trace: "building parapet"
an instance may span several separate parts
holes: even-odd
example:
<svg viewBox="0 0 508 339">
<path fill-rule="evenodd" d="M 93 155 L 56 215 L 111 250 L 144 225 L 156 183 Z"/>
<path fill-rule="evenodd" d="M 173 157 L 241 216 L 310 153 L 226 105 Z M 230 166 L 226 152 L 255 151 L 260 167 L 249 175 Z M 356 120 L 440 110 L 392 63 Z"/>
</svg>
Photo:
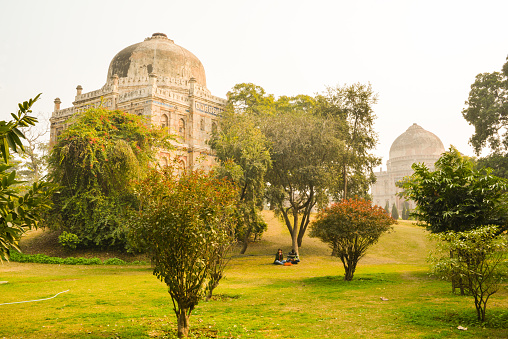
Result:
<svg viewBox="0 0 508 339">
<path fill-rule="evenodd" d="M 54 117 L 62 117 L 70 115 L 74 115 L 72 114 L 76 113 L 76 107 L 71 107 L 63 109 L 56 111 L 54 111 L 52 115 Z"/>
</svg>

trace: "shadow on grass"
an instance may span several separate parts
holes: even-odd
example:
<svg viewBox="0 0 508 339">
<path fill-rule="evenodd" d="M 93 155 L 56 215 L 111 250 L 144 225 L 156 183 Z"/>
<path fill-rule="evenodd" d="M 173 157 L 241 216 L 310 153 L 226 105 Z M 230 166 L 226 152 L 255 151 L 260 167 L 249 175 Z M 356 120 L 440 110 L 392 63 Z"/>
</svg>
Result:
<svg viewBox="0 0 508 339">
<path fill-rule="evenodd" d="M 429 304 L 418 307 L 408 307 L 400 308 L 399 312 L 404 315 L 404 320 L 406 323 L 420 326 L 437 328 L 436 327 L 450 326 L 454 328 L 458 326 L 495 329 L 508 329 L 508 310 L 497 309 L 487 310 L 486 319 L 483 323 L 477 320 L 476 310 L 473 303 L 470 308 L 452 309 L 443 310 L 442 307 L 433 307 Z"/>
<path fill-rule="evenodd" d="M 345 281 L 343 275 L 337 276 L 326 276 L 309 278 L 302 281 L 309 286 L 324 287 L 334 287 L 338 288 L 342 287 L 347 288 L 370 288 L 374 285 L 395 284 L 402 282 L 399 274 L 392 274 L 378 273 L 376 274 L 361 274 L 354 276 L 353 281 Z"/>
</svg>

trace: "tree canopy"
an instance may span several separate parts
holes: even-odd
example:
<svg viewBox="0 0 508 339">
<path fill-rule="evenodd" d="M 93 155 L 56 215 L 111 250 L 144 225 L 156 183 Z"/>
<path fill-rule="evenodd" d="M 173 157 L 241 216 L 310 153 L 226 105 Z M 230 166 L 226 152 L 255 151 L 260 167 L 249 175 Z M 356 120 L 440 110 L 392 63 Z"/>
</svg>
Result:
<svg viewBox="0 0 508 339">
<path fill-rule="evenodd" d="M 125 208 L 135 206 L 136 202 L 132 186 L 132 180 L 143 177 L 150 163 L 155 160 L 156 146 L 169 147 L 167 131 L 153 128 L 141 117 L 120 111 L 112 111 L 101 108 L 93 108 L 76 116 L 69 127 L 60 135 L 50 154 L 49 162 L 50 178 L 61 186 L 60 192 L 53 197 L 54 207 L 50 214 L 49 226 L 78 235 L 81 246 L 98 246 L 102 247 L 117 246 L 121 248 L 126 245 L 126 231 L 122 217 L 125 213 Z"/>
<path fill-rule="evenodd" d="M 480 154 L 483 147 L 489 146 L 494 153 L 505 154 L 508 149 L 508 133 L 507 129 L 508 123 L 508 56 L 507 61 L 503 66 L 501 72 L 483 73 L 477 75 L 475 81 L 471 86 L 471 90 L 466 105 L 462 112 L 463 116 L 467 122 L 475 127 L 475 132 L 470 139 L 470 143 L 474 148 L 476 154 Z"/>
<path fill-rule="evenodd" d="M 223 179 L 217 179 L 213 172 L 205 173 L 201 171 L 188 171 L 177 176 L 177 170 L 169 165 L 160 171 L 151 170 L 148 176 L 136 185 L 137 196 L 140 200 L 139 208 L 131 220 L 131 229 L 135 237 L 145 243 L 153 263 L 153 274 L 167 285 L 178 321 L 178 337 L 187 336 L 189 329 L 189 318 L 193 310 L 208 289 L 215 287 L 222 275 L 227 252 L 234 241 L 234 226 L 236 222 L 235 208 L 237 195 L 230 182 Z"/>
<path fill-rule="evenodd" d="M 265 188 L 265 179 L 266 173 L 271 164 L 268 141 L 257 125 L 255 116 L 244 114 L 240 114 L 235 110 L 233 105 L 229 104 L 221 117 L 221 128 L 214 133 L 210 142 L 220 166 L 217 170 L 218 175 L 229 178 L 235 185 L 238 196 L 238 205 L 239 221 L 235 234 L 243 244 L 241 254 L 245 253 L 252 236 L 260 236 L 267 227 L 259 213 L 263 203 Z"/>
<path fill-rule="evenodd" d="M 332 255 L 339 257 L 343 264 L 345 271 L 345 281 L 351 281 L 359 261 L 366 253 L 368 247 L 376 243 L 381 235 L 392 228 L 389 226 L 397 222 L 388 215 L 382 207 L 378 206 L 373 206 L 370 201 L 361 199 L 347 199 L 334 204 L 320 211 L 315 220 L 311 225 L 311 229 L 310 236 L 318 238 L 329 245 L 332 250 Z"/>
<path fill-rule="evenodd" d="M 412 165 L 414 173 L 400 184 L 404 190 L 402 193 L 405 198 L 412 200 L 416 203 L 416 209 L 410 214 L 416 217 L 418 221 L 425 223 L 432 233 L 438 233 L 448 231 L 465 231 L 477 228 L 483 225 L 494 224 L 506 226 L 507 215 L 506 204 L 506 190 L 508 186 L 508 182 L 504 179 L 493 176 L 490 169 L 476 169 L 472 160 L 460 154 L 454 147 L 450 147 L 435 164 L 436 171 L 431 171 L 422 163 Z"/>
<path fill-rule="evenodd" d="M 34 98 L 19 104 L 18 105 L 19 109 L 16 114 L 12 113 L 13 120 L 8 122 L 4 121 L 0 121 L 0 152 L 4 163 L 0 164 L 0 261 L 4 260 L 9 258 L 9 250 L 14 249 L 19 250 L 18 243 L 23 233 L 28 229 L 37 228 L 39 222 L 44 214 L 51 206 L 51 202 L 50 198 L 56 186 L 43 182 L 34 182 L 22 195 L 16 187 L 23 182 L 17 179 L 16 171 L 9 172 L 12 166 L 8 163 L 11 156 L 10 152 L 22 152 L 24 148 L 22 141 L 24 134 L 18 129 L 20 128 L 34 125 L 38 121 L 35 117 L 28 115 L 32 112 L 31 107 L 37 101 L 40 96 L 40 94 Z"/>
<path fill-rule="evenodd" d="M 314 97 L 305 95 L 275 97 L 260 87 L 253 84 L 237 84 L 228 95 L 228 104 L 231 114 L 225 114 L 221 119 L 224 136 L 234 130 L 232 122 L 259 138 L 257 144 L 264 151 L 259 153 L 260 159 L 269 153 L 270 167 L 257 167 L 267 171 L 264 175 L 264 185 L 258 185 L 260 190 L 266 189 L 265 197 L 270 205 L 284 220 L 291 234 L 293 247 L 297 252 L 310 221 L 310 213 L 314 207 L 325 204 L 331 196 L 337 198 L 350 194 L 367 195 L 369 185 L 375 180 L 372 169 L 380 160 L 369 153 L 375 145 L 377 137 L 372 128 L 373 116 L 372 106 L 377 101 L 371 87 L 358 84 L 328 89 L 326 93 Z M 223 148 L 219 150 L 215 144 L 220 159 L 228 159 L 243 168 L 233 148 Z M 240 140 L 235 131 L 227 140 L 234 141 L 238 146 Z"/>
</svg>

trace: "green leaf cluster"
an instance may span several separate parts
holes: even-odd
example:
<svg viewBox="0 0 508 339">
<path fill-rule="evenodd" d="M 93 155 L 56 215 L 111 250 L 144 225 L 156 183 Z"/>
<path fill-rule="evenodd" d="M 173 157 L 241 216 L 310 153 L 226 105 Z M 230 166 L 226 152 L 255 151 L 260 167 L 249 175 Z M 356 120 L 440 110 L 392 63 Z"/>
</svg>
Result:
<svg viewBox="0 0 508 339">
<path fill-rule="evenodd" d="M 80 246 L 129 248 L 125 223 L 126 210 L 137 205 L 137 199 L 133 190 L 133 180 L 141 178 L 146 174 L 146 170 L 155 159 L 157 147 L 172 148 L 169 143 L 171 139 L 166 130 L 154 128 L 141 117 L 120 111 L 113 111 L 101 108 L 94 108 L 77 115 L 66 130 L 60 135 L 50 154 L 49 163 L 51 179 L 62 187 L 59 194 L 53 197 L 54 206 L 47 224 L 52 228 L 67 231 L 78 236 Z"/>
<path fill-rule="evenodd" d="M 140 202 L 138 212 L 134 213 L 131 220 L 131 229 L 135 238 L 147 248 L 153 263 L 155 276 L 167 284 L 169 293 L 172 299 L 180 334 L 188 332 L 188 320 L 191 313 L 208 288 L 216 286 L 222 275 L 228 251 L 234 242 L 234 227 L 236 223 L 236 193 L 231 183 L 227 180 L 217 178 L 213 172 L 191 171 L 178 174 L 177 167 L 168 166 L 160 170 L 152 169 L 144 180 L 140 181 L 135 188 Z"/>
<path fill-rule="evenodd" d="M 483 73 L 477 75 L 475 81 L 471 86 L 471 90 L 467 101 L 466 102 L 467 107 L 463 109 L 462 114 L 468 123 L 474 126 L 475 130 L 474 135 L 470 138 L 470 142 L 474 149 L 476 154 L 480 154 L 483 148 L 487 146 L 495 153 L 500 154 L 505 154 L 508 149 L 508 138 L 505 130 L 507 126 L 508 118 L 508 56 L 507 61 L 502 68 L 501 72 Z"/>
<path fill-rule="evenodd" d="M 500 289 L 501 275 L 497 267 L 503 260 L 506 253 L 508 242 L 505 234 L 500 234 L 498 226 L 490 225 L 462 232 L 450 232 L 435 234 L 431 236 L 438 240 L 438 250 L 430 256 L 434 273 L 442 277 L 453 281 L 457 279 L 464 282 L 464 287 L 474 298 L 478 321 L 485 321 L 486 307 L 490 297 Z"/>
<path fill-rule="evenodd" d="M 103 261 L 99 258 L 67 257 L 68 258 L 53 257 L 42 254 L 34 254 L 32 255 L 15 252 L 11 254 L 10 260 L 15 262 L 26 263 L 54 264 L 63 265 L 147 265 L 148 263 L 143 261 L 139 261 L 127 262 L 118 258 L 110 258 Z"/>
<path fill-rule="evenodd" d="M 55 189 L 54 185 L 44 182 L 35 182 L 24 191 L 26 192 L 20 193 L 17 186 L 23 182 L 17 180 L 16 171 L 11 171 L 12 167 L 9 163 L 10 155 L 10 151 L 16 152 L 24 150 L 21 140 L 25 136 L 19 131 L 18 127 L 25 127 L 36 123 L 37 119 L 28 115 L 31 111 L 32 106 L 40 96 L 40 94 L 34 98 L 17 105 L 19 108 L 17 114 L 12 113 L 13 120 L 8 122 L 0 121 L 0 152 L 5 163 L 0 164 L 0 260 L 9 259 L 10 250 L 14 249 L 19 251 L 18 244 L 19 240 L 24 232 L 29 229 L 37 228 L 40 221 L 45 213 L 51 206 L 50 198 Z"/>
<path fill-rule="evenodd" d="M 407 200 L 413 200 L 416 204 L 416 208 L 411 215 L 417 218 L 417 220 L 425 224 L 432 233 L 451 231 L 464 231 L 471 230 L 486 224 L 506 225 L 508 213 L 506 207 L 508 182 L 504 179 L 493 176 L 490 169 L 476 169 L 472 160 L 461 155 L 453 146 L 435 163 L 436 170 L 432 171 L 422 163 L 413 165 L 414 174 L 406 178 L 399 184 L 404 190 L 402 194 Z"/>
<path fill-rule="evenodd" d="M 357 84 L 327 89 L 325 93 L 313 97 L 308 95 L 282 96 L 276 99 L 273 94 L 267 94 L 264 89 L 251 83 L 236 85 L 228 95 L 228 105 L 224 114 L 220 118 L 220 129 L 211 144 L 226 172 L 237 184 L 239 195 L 244 198 L 244 211 L 244 223 L 246 230 L 257 224 L 255 207 L 263 194 L 266 200 L 284 220 L 292 237 L 293 247 L 297 252 L 310 221 L 310 214 L 314 207 L 326 205 L 330 197 L 337 198 L 354 194 L 367 196 L 370 184 L 375 180 L 372 169 L 380 160 L 370 153 L 378 140 L 373 128 L 374 117 L 372 106 L 378 100 L 370 85 Z M 251 135 L 251 140 L 243 135 Z"/>
</svg>

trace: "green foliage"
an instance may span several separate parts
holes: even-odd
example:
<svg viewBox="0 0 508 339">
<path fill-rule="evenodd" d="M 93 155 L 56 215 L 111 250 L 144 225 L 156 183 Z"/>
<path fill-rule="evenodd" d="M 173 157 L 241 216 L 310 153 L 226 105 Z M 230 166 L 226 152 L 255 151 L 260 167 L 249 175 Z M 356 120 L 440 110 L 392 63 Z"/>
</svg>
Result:
<svg viewBox="0 0 508 339">
<path fill-rule="evenodd" d="M 72 250 L 76 249 L 80 242 L 79 238 L 77 235 L 63 231 L 61 235 L 58 237 L 58 241 L 61 246 L 67 249 Z"/>
<path fill-rule="evenodd" d="M 208 288 L 215 287 L 222 275 L 228 251 L 234 241 L 234 227 L 236 223 L 236 191 L 229 181 L 216 178 L 213 172 L 206 174 L 201 171 L 191 171 L 182 173 L 178 178 L 176 168 L 169 166 L 160 171 L 151 170 L 148 176 L 137 185 L 136 190 L 140 200 L 139 211 L 133 215 L 131 228 L 134 236 L 142 240 L 146 245 L 154 266 L 153 274 L 167 285 L 178 321 L 179 336 L 187 336 L 189 328 L 189 316 Z"/>
<path fill-rule="evenodd" d="M 316 96 L 315 113 L 321 116 L 333 117 L 338 120 L 336 131 L 338 137 L 344 141 L 345 147 L 341 154 L 340 169 L 341 173 L 337 177 L 336 188 L 333 192 L 335 200 L 344 199 L 353 196 L 367 197 L 370 187 L 375 180 L 372 169 L 381 163 L 381 158 L 374 156 L 371 152 L 377 145 L 377 134 L 374 130 L 374 121 L 376 117 L 372 108 L 377 102 L 378 98 L 371 85 L 356 84 L 333 87 L 328 87 L 324 93 Z"/>
<path fill-rule="evenodd" d="M 84 258 L 80 257 L 76 258 L 74 257 L 62 258 L 56 257 L 52 257 L 42 254 L 38 254 L 30 255 L 18 253 L 12 253 L 11 260 L 16 262 L 27 263 L 55 264 L 74 265 L 101 265 L 102 261 L 98 258 Z"/>
<path fill-rule="evenodd" d="M 65 258 L 56 257 L 52 257 L 42 254 L 38 254 L 30 255 L 17 252 L 13 252 L 10 257 L 10 261 L 24 263 L 56 264 L 61 265 L 147 265 L 148 263 L 140 261 L 129 262 L 116 258 L 110 258 L 103 261 L 98 258 L 69 257 Z"/>
<path fill-rule="evenodd" d="M 332 255 L 339 257 L 343 264 L 345 271 L 345 281 L 351 281 L 359 261 L 366 253 L 368 247 L 376 243 L 381 235 L 391 229 L 390 225 L 397 223 L 394 219 L 387 215 L 383 208 L 376 206 L 372 206 L 371 202 L 363 199 L 348 199 L 334 204 L 320 211 L 315 220 L 311 225 L 311 229 L 310 236 L 318 238 L 329 245 L 332 250 Z"/>
<path fill-rule="evenodd" d="M 143 176 L 150 163 L 155 160 L 154 155 L 158 147 L 170 148 L 167 132 L 149 126 L 142 117 L 119 111 L 112 111 L 101 108 L 95 108 L 79 114 L 68 128 L 60 136 L 50 155 L 49 164 L 52 180 L 62 186 L 61 192 L 53 197 L 54 207 L 50 214 L 48 226 L 54 229 L 64 230 L 77 235 L 82 246 L 129 248 L 127 242 L 125 222 L 126 210 L 131 207 L 135 207 L 137 202 L 132 185 L 132 181 Z"/>
<path fill-rule="evenodd" d="M 492 168 L 492 175 L 502 178 L 508 179 L 508 156 L 498 153 L 494 153 L 484 157 L 477 159 L 476 166 L 477 169 L 488 168 Z"/>
<path fill-rule="evenodd" d="M 508 141 L 506 132 L 508 112 L 508 56 L 501 72 L 483 73 L 477 75 L 475 81 L 471 86 L 468 100 L 466 102 L 467 107 L 463 109 L 462 114 L 468 123 L 475 127 L 475 134 L 470 138 L 470 142 L 474 149 L 476 154 L 480 154 L 483 148 L 487 146 L 496 153 L 503 154 L 508 150 Z"/>
<path fill-rule="evenodd" d="M 402 216 L 401 214 L 402 220 L 409 220 L 410 216 L 410 212 L 409 203 L 406 201 L 404 201 L 403 205 Z"/>
<path fill-rule="evenodd" d="M 259 237 L 266 229 L 266 225 L 259 214 L 262 207 L 265 190 L 265 175 L 271 164 L 268 141 L 258 127 L 256 116 L 243 114 L 234 110 L 235 105 L 230 102 L 220 118 L 221 128 L 214 133 L 210 142 L 220 166 L 217 170 L 219 177 L 225 177 L 235 184 L 238 195 L 238 206 L 239 221 L 235 232 L 237 239 L 243 243 L 242 254 L 246 251 L 248 244 L 252 237 Z"/>
<path fill-rule="evenodd" d="M 266 198 L 284 220 L 292 238 L 292 248 L 298 251 L 310 221 L 310 213 L 315 206 L 324 206 L 328 201 L 340 163 L 341 152 L 344 148 L 344 141 L 335 134 L 337 126 L 337 120 L 329 117 L 321 117 L 302 111 L 294 111 L 290 113 L 281 113 L 265 119 L 264 131 L 266 136 L 271 143 L 270 154 L 272 161 L 272 166 L 267 173 L 267 181 L 269 185 Z"/>
<path fill-rule="evenodd" d="M 395 204 L 393 204 L 392 207 L 391 212 L 391 216 L 394 220 L 398 220 L 399 218 L 399 213 L 397 208 Z"/>
<path fill-rule="evenodd" d="M 19 109 L 17 114 L 11 114 L 14 120 L 8 122 L 0 121 L 0 150 L 4 164 L 0 164 L 0 261 L 9 260 L 10 249 L 20 250 L 17 245 L 23 233 L 28 229 L 36 228 L 43 215 L 51 206 L 50 198 L 56 186 L 43 182 L 35 182 L 30 186 L 21 194 L 17 186 L 23 182 L 17 180 L 16 171 L 11 171 L 12 166 L 9 165 L 10 151 L 16 152 L 25 150 L 21 141 L 25 137 L 17 128 L 36 124 L 37 119 L 28 115 L 31 111 L 31 107 L 41 95 L 39 94 L 35 98 L 18 105 Z"/>
<path fill-rule="evenodd" d="M 123 260 L 116 258 L 109 258 L 102 263 L 105 265 L 125 265 L 128 263 Z"/>
<path fill-rule="evenodd" d="M 31 107 L 39 98 L 41 94 L 39 93 L 36 97 L 22 103 L 18 103 L 19 109 L 17 113 L 11 113 L 13 120 L 9 121 L 0 121 L 0 150 L 4 163 L 9 164 L 10 150 L 14 152 L 24 151 L 24 147 L 21 139 L 25 138 L 23 133 L 18 129 L 24 127 L 33 126 L 37 122 L 37 118 L 27 115 L 32 113 Z"/>
<path fill-rule="evenodd" d="M 506 225 L 507 214 L 506 209 L 506 191 L 508 187 L 506 180 L 493 176 L 490 169 L 475 169 L 473 161 L 463 156 L 452 146 L 435 164 L 436 170 L 431 172 L 424 164 L 413 164 L 414 174 L 406 178 L 400 185 L 404 190 L 402 194 L 406 199 L 414 201 L 417 205 L 412 215 L 416 217 L 420 222 L 424 222 L 429 230 L 434 233 L 450 231 L 466 231 L 488 224 Z"/>
<path fill-rule="evenodd" d="M 497 269 L 499 264 L 503 261 L 508 243 L 505 235 L 499 235 L 499 228 L 496 226 L 485 226 L 473 230 L 462 232 L 451 232 L 436 234 L 432 236 L 440 241 L 439 246 L 439 251 L 431 256 L 434 273 L 453 281 L 459 279 L 466 282 L 465 286 L 467 290 L 474 298 L 478 321 L 485 321 L 486 306 L 490 296 L 497 292 L 500 287 L 501 276 Z"/>
<path fill-rule="evenodd" d="M 390 213 L 389 202 L 387 201 L 385 205 L 384 209 L 386 213 L 386 214 L 390 215 Z"/>
<path fill-rule="evenodd" d="M 232 179 L 248 188 L 252 183 L 252 192 L 262 193 L 267 187 L 266 196 L 268 202 L 284 220 L 292 238 L 292 245 L 297 252 L 309 224 L 312 207 L 326 205 L 330 196 L 339 199 L 343 196 L 356 194 L 367 197 L 370 184 L 374 181 L 372 169 L 380 160 L 369 153 L 376 143 L 377 137 L 373 130 L 373 106 L 377 99 L 370 86 L 358 84 L 327 89 L 326 93 L 313 97 L 305 95 L 275 97 L 260 87 L 250 83 L 236 85 L 228 95 L 228 108 L 221 120 L 222 129 L 215 141 L 221 141 L 224 145 L 212 144 L 222 162 L 230 160 L 240 168 L 234 170 L 243 181 Z M 242 208 L 247 231 L 253 225 L 260 225 L 252 202 Z M 255 136 L 255 140 L 248 141 L 257 147 L 249 156 L 241 153 L 242 147 L 250 144 L 241 137 L 243 133 Z M 267 168 L 267 151 L 272 166 Z"/>
</svg>

